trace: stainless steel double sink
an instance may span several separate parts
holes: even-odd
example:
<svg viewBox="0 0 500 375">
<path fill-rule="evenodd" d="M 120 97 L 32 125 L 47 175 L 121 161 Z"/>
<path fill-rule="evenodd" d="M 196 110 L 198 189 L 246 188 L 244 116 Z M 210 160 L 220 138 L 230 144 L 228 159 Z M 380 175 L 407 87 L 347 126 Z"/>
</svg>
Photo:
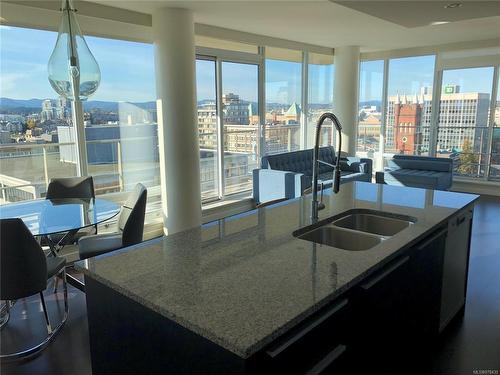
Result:
<svg viewBox="0 0 500 375">
<path fill-rule="evenodd" d="M 416 219 L 405 215 L 395 214 L 380 211 L 365 209 L 353 209 L 298 230 L 292 234 L 296 237 L 305 240 L 345 250 L 355 251 L 366 250 L 373 248 L 385 240 L 405 229 L 416 222 Z"/>
</svg>

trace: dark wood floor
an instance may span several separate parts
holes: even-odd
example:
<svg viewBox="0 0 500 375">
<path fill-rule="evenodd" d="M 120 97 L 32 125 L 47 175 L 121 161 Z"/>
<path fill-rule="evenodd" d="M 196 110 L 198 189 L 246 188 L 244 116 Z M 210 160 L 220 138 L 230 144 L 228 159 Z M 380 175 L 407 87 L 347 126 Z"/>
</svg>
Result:
<svg viewBox="0 0 500 375">
<path fill-rule="evenodd" d="M 497 370 L 496 374 L 500 374 L 500 197 L 482 197 L 475 209 L 467 304 L 463 320 L 456 320 L 447 330 L 438 343 L 431 343 L 437 347 L 430 358 L 420 358 L 418 365 L 409 363 L 407 368 L 401 368 L 400 374 L 411 373 L 417 366 L 419 374 L 460 375 L 470 375 L 485 370 Z M 27 361 L 15 363 L 2 363 L 0 369 L 1 375 L 28 374 L 91 374 L 88 332 L 86 317 L 85 295 L 70 286 L 70 315 L 66 325 L 54 342 L 37 357 Z M 11 320 L 1 333 L 2 352 L 13 342 L 13 338 L 31 340 L 43 334 L 44 327 L 38 299 L 29 299 L 18 303 L 13 311 Z M 58 311 L 54 297 L 48 294 L 49 306 L 55 317 Z M 28 337 L 22 335 L 29 317 L 30 333 Z"/>
</svg>

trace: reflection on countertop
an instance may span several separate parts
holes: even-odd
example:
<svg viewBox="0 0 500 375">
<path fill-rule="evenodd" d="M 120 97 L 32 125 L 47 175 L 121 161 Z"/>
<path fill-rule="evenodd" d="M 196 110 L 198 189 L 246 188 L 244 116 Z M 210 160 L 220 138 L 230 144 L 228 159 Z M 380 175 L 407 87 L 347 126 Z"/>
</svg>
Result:
<svg viewBox="0 0 500 375">
<path fill-rule="evenodd" d="M 474 202 L 478 195 L 437 191 L 356 182 L 343 185 L 337 195 L 326 189 L 324 199 L 326 208 L 319 213 L 321 220 L 354 208 L 364 208 L 411 216 L 417 219 L 416 223 L 371 249 L 364 251 L 346 251 L 295 238 L 292 234 L 295 230 L 311 224 L 311 196 L 307 196 L 213 222 L 194 229 L 178 233 L 76 264 L 86 275 L 140 303 L 242 357 L 247 358 L 278 336 L 334 299 L 350 287 L 394 258 L 401 250 L 414 244 L 458 211 Z"/>
</svg>

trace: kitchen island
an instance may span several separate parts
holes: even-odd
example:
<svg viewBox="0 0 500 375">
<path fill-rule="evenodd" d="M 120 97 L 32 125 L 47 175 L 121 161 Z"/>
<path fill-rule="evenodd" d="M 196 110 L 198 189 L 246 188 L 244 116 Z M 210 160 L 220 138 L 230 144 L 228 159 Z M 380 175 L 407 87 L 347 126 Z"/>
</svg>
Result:
<svg viewBox="0 0 500 375">
<path fill-rule="evenodd" d="M 317 224 L 311 221 L 311 197 L 307 196 L 206 224 L 201 227 L 153 240 L 109 254 L 77 263 L 85 278 L 93 374 L 122 373 L 261 373 L 267 370 L 320 373 L 350 359 L 375 353 L 373 348 L 383 342 L 393 343 L 408 337 L 415 343 L 430 339 L 444 329 L 450 320 L 464 308 L 472 212 L 476 195 L 356 182 L 343 185 L 337 195 L 326 189 L 319 220 L 330 221 L 350 210 L 365 210 L 412 218 L 412 224 L 367 250 L 350 251 L 309 241 L 296 237 L 301 228 Z M 448 232 L 459 225 L 461 233 L 465 233 L 463 250 L 449 244 Z M 447 265 L 446 259 L 464 259 L 458 276 L 446 268 L 457 270 L 457 264 Z"/>
</svg>

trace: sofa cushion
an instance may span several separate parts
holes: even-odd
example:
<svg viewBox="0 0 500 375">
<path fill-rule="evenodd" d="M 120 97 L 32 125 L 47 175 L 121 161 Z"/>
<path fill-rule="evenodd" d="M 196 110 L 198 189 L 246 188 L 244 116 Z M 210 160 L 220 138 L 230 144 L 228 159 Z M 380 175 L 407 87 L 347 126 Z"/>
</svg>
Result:
<svg viewBox="0 0 500 375">
<path fill-rule="evenodd" d="M 450 184 L 450 173 L 448 172 L 430 170 L 408 169 L 403 168 L 384 172 L 384 181 L 389 184 L 393 185 L 397 185 L 419 187 L 438 189 L 448 189 Z"/>
<path fill-rule="evenodd" d="M 392 159 L 388 161 L 389 168 L 394 169 L 408 169 L 430 171 L 448 172 L 452 172 L 453 168 L 453 160 L 448 158 L 441 158 L 421 156 L 405 155 L 395 155 Z"/>
<path fill-rule="evenodd" d="M 312 175 L 313 153 L 313 149 L 303 150 L 272 155 L 268 155 L 262 158 L 262 168 L 269 169 L 287 171 L 304 174 L 310 176 Z M 360 161 L 360 159 L 356 157 L 341 157 L 340 164 L 340 169 L 356 173 L 361 172 L 366 172 L 366 165 Z M 336 159 L 334 148 L 331 146 L 328 146 L 319 148 L 319 160 L 323 161 L 331 165 L 335 165 Z M 333 167 L 320 162 L 319 167 L 319 174 L 330 172 L 333 172 Z"/>
<path fill-rule="evenodd" d="M 313 149 L 304 150 L 266 156 L 262 158 L 262 168 L 267 168 L 277 170 L 288 171 L 298 173 L 302 173 L 308 175 L 312 175 L 312 171 Z"/>
<path fill-rule="evenodd" d="M 333 147 L 329 146 L 327 147 L 321 147 L 319 150 L 319 160 L 323 161 L 330 164 L 335 165 L 336 161 L 335 151 L 334 151 Z M 328 173 L 328 172 L 333 173 L 333 167 L 331 167 L 325 164 L 321 163 L 319 165 L 319 174 Z M 312 157 L 311 159 L 311 167 L 312 165 Z"/>
</svg>

